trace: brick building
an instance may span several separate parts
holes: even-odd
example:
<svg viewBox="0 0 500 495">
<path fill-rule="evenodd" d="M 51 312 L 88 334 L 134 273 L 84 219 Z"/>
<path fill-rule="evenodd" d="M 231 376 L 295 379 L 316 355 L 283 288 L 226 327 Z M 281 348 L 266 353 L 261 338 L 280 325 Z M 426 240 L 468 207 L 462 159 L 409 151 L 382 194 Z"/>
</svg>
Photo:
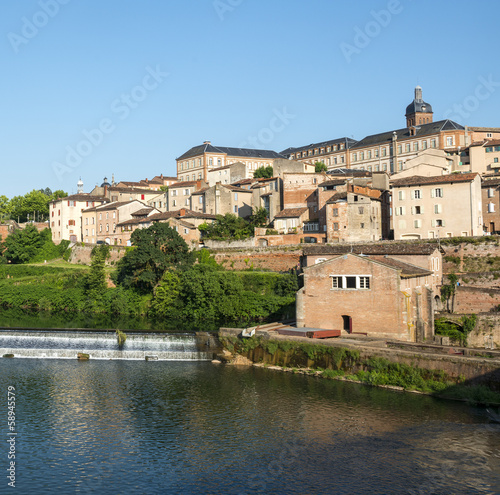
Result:
<svg viewBox="0 0 500 495">
<path fill-rule="evenodd" d="M 409 341 L 422 341 L 433 337 L 434 294 L 432 288 L 432 272 L 422 268 L 393 258 L 381 256 L 362 256 L 348 253 L 308 267 L 304 269 L 304 285 L 297 294 L 297 327 L 329 329 L 337 329 L 347 333 L 360 333 L 372 336 Z"/>
</svg>

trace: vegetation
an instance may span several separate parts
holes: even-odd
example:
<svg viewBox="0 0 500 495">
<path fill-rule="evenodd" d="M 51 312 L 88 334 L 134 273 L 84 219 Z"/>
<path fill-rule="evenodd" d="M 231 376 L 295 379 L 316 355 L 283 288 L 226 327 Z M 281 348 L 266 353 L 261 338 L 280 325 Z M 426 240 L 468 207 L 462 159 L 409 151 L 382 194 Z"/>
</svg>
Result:
<svg viewBox="0 0 500 495">
<path fill-rule="evenodd" d="M 315 162 L 315 172 L 318 173 L 323 172 L 327 172 L 327 166 L 322 162 L 319 161 Z"/>
<path fill-rule="evenodd" d="M 274 173 L 273 168 L 270 164 L 269 166 L 264 167 L 264 166 L 257 168 L 254 172 L 254 178 L 272 178 Z"/>
<path fill-rule="evenodd" d="M 477 320 L 477 316 L 473 314 L 469 316 L 462 316 L 458 322 L 453 322 L 443 318 L 435 319 L 435 333 L 438 335 L 448 336 L 455 343 L 466 348 L 468 335 L 474 330 Z"/>
<path fill-rule="evenodd" d="M 8 236 L 2 244 L 3 259 L 13 264 L 42 262 L 69 255 L 69 241 L 61 241 L 60 245 L 55 245 L 52 240 L 50 229 L 45 229 L 41 232 L 33 225 L 27 225 L 25 229 L 20 230 L 16 230 Z"/>
<path fill-rule="evenodd" d="M 61 190 L 53 192 L 48 188 L 36 190 L 27 193 L 23 196 L 15 196 L 10 200 L 5 196 L 0 196 L 0 221 L 4 222 L 9 219 L 21 222 L 32 221 L 46 221 L 49 217 L 49 203 L 55 199 L 66 197 L 67 193 Z"/>
<path fill-rule="evenodd" d="M 123 287 L 137 289 L 144 293 L 153 291 L 167 270 L 182 270 L 194 264 L 194 255 L 180 235 L 166 223 L 154 223 L 151 227 L 134 231 L 131 237 L 131 242 L 133 246 L 119 262 L 116 280 Z"/>
<path fill-rule="evenodd" d="M 441 287 L 441 300 L 446 306 L 447 311 L 453 313 L 454 309 L 454 305 L 456 289 L 458 280 L 457 274 L 452 273 L 447 275 L 449 282 L 448 284 L 443 284 Z M 450 298 L 451 300 L 451 307 L 450 304 Z"/>
<path fill-rule="evenodd" d="M 257 227 L 265 227 L 268 222 L 268 214 L 266 208 L 256 208 L 250 217 L 244 218 L 229 213 L 225 215 L 217 215 L 215 223 L 203 223 L 198 228 L 202 234 L 203 239 L 220 240 L 243 240 L 254 236 L 254 229 Z"/>
</svg>

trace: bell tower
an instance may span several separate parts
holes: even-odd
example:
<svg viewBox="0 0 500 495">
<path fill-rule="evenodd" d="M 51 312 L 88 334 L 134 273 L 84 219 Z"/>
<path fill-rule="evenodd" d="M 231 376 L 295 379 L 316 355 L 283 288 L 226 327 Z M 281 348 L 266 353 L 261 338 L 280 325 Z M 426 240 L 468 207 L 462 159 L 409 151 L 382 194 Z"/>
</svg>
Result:
<svg viewBox="0 0 500 495">
<path fill-rule="evenodd" d="M 431 105 L 423 101 L 422 94 L 422 89 L 419 85 L 415 89 L 415 94 L 413 102 L 407 106 L 405 115 L 406 117 L 406 127 L 410 128 L 424 124 L 431 123 L 433 122 L 433 113 Z"/>
</svg>

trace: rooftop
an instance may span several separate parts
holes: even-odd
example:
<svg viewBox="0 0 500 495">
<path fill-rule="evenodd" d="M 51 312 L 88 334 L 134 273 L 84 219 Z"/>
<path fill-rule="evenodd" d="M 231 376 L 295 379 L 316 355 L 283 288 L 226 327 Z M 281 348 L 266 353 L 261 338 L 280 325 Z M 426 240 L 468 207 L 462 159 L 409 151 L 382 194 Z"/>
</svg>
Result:
<svg viewBox="0 0 500 495">
<path fill-rule="evenodd" d="M 355 254 L 380 255 L 430 255 L 438 248 L 437 244 L 427 243 L 399 243 L 391 240 L 391 242 L 379 244 L 334 244 L 306 244 L 303 248 L 303 253 L 305 256 L 345 254 L 351 252 Z"/>
<path fill-rule="evenodd" d="M 466 173 L 464 174 L 450 174 L 446 175 L 429 177 L 415 176 L 399 179 L 395 179 L 390 182 L 391 187 L 401 187 L 417 185 L 426 185 L 439 184 L 452 183 L 471 182 L 479 175 L 476 173 Z"/>
<path fill-rule="evenodd" d="M 205 153 L 217 153 L 246 158 L 259 158 L 270 159 L 283 158 L 285 157 L 271 150 L 262 150 L 241 148 L 225 147 L 217 147 L 208 142 L 192 148 L 176 159 L 178 160 L 182 160 L 196 157 Z"/>
</svg>

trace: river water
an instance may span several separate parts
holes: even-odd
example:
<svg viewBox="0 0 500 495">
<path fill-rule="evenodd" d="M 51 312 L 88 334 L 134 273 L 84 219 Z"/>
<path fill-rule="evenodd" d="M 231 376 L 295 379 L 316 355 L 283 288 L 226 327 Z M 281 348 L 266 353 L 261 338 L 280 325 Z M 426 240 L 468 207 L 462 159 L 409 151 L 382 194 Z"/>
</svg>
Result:
<svg viewBox="0 0 500 495">
<path fill-rule="evenodd" d="M 1 471 L 0 493 L 37 494 L 95 493 L 100 494 L 402 494 L 500 494 L 500 425 L 493 423 L 487 410 L 427 397 L 257 368 L 242 368 L 212 364 L 208 361 L 142 361 L 124 360 L 0 359 L 1 434 L 7 437 L 7 386 L 15 387 L 16 411 L 16 491 L 7 486 L 9 443 L 0 446 Z"/>
</svg>

